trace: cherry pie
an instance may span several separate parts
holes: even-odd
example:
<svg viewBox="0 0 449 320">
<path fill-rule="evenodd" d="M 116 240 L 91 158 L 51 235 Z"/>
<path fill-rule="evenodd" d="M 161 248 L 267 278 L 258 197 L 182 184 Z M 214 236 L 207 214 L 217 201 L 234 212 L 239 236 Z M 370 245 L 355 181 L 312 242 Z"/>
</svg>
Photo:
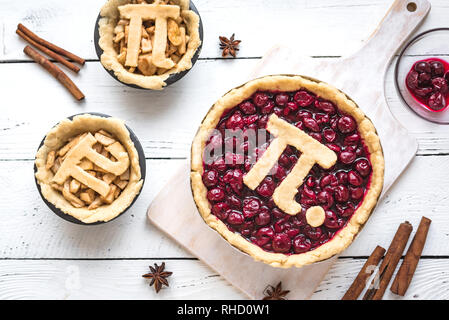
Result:
<svg viewBox="0 0 449 320">
<path fill-rule="evenodd" d="M 249 82 L 231 91 L 216 102 L 203 121 L 192 145 L 191 182 L 194 199 L 201 215 L 207 224 L 218 232 L 231 244 L 256 259 L 277 267 L 301 266 L 329 258 L 345 249 L 352 241 L 368 218 L 376 203 L 383 187 L 384 160 L 380 141 L 372 123 L 351 99 L 335 88 L 327 84 L 299 76 L 267 76 Z"/>
<path fill-rule="evenodd" d="M 143 185 L 137 151 L 126 127 L 122 121 L 112 118 L 105 118 L 86 114 L 77 116 L 70 120 L 63 120 L 48 133 L 36 156 L 36 178 L 41 188 L 42 195 L 51 203 L 66 213 L 85 223 L 93 223 L 99 221 L 108 221 L 114 218 L 127 209 Z"/>
</svg>

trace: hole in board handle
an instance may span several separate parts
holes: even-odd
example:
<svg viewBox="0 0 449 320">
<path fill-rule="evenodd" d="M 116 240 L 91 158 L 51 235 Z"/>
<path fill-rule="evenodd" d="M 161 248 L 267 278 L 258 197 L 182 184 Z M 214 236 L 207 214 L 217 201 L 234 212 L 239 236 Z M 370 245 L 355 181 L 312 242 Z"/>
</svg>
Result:
<svg viewBox="0 0 449 320">
<path fill-rule="evenodd" d="M 411 2 L 407 4 L 407 7 L 406 7 L 409 12 L 415 12 L 417 10 L 417 6 L 416 3 L 412 2 Z"/>
</svg>

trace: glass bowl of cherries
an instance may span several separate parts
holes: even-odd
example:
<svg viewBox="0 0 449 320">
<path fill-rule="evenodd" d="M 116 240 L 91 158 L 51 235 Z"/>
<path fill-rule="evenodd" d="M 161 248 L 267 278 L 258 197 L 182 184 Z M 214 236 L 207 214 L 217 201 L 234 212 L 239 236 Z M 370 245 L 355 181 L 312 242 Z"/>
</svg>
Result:
<svg viewBox="0 0 449 320">
<path fill-rule="evenodd" d="M 400 54 L 395 67 L 395 85 L 400 97 L 409 108 L 423 118 L 430 121 L 442 124 L 449 124 L 449 28 L 439 28 L 426 31 L 418 35 L 409 41 Z"/>
</svg>

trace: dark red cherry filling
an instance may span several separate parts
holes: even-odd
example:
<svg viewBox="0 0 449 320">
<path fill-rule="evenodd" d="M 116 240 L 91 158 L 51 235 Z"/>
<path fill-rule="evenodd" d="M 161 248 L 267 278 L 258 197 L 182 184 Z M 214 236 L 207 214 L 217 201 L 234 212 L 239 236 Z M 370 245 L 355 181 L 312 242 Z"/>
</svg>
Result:
<svg viewBox="0 0 449 320">
<path fill-rule="evenodd" d="M 371 164 L 369 160 L 369 154 L 357 129 L 357 123 L 351 116 L 343 113 L 331 102 L 323 99 L 306 90 L 300 90 L 293 92 L 257 92 L 249 99 L 244 101 L 224 114 L 216 127 L 217 131 L 210 136 L 205 148 L 203 181 L 208 190 L 207 197 L 211 205 L 212 214 L 225 223 L 229 230 L 236 232 L 249 241 L 270 252 L 289 254 L 298 254 L 312 250 L 329 241 L 344 227 L 362 201 L 369 186 L 371 175 Z M 298 190 L 296 200 L 304 208 L 299 214 L 292 216 L 285 213 L 277 207 L 272 198 L 274 190 L 289 173 L 301 155 L 299 151 L 290 146 L 286 148 L 269 174 L 254 191 L 248 188 L 243 182 L 243 177 L 267 148 L 274 138 L 266 129 L 267 122 L 272 113 L 299 128 L 337 153 L 338 159 L 336 164 L 327 170 L 315 165 Z M 325 221 L 322 226 L 315 228 L 307 224 L 304 212 L 312 206 L 322 206 L 325 211 Z M 256 141 L 250 139 L 245 135 L 228 137 L 226 133 L 230 131 L 235 132 L 258 132 Z"/>
<path fill-rule="evenodd" d="M 416 101 L 423 105 L 429 110 L 438 112 L 444 110 L 449 104 L 449 63 L 443 60 L 436 58 L 432 58 L 418 61 L 413 65 L 406 78 L 406 85 L 409 91 Z"/>
</svg>

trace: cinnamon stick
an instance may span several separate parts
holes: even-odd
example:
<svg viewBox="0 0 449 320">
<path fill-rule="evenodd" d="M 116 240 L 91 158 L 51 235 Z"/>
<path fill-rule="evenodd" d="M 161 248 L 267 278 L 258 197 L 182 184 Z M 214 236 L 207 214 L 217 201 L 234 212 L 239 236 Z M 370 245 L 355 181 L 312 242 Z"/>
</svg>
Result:
<svg viewBox="0 0 449 320">
<path fill-rule="evenodd" d="M 74 54 L 49 42 L 41 38 L 35 34 L 30 30 L 20 23 L 19 23 L 17 28 L 24 34 L 33 40 L 41 45 L 46 47 L 54 52 L 59 54 L 73 61 L 82 65 L 86 64 L 85 63 L 85 60 Z"/>
<path fill-rule="evenodd" d="M 78 100 L 82 100 L 85 96 L 63 71 L 58 67 L 31 47 L 27 45 L 24 49 L 24 53 L 26 54 L 43 67 L 52 75 L 63 85 L 67 88 L 70 93 Z"/>
<path fill-rule="evenodd" d="M 74 64 L 70 62 L 63 57 L 54 52 L 38 43 L 23 33 L 23 32 L 17 28 L 16 33 L 26 41 L 44 53 L 48 56 L 54 59 L 64 65 L 68 68 L 76 73 L 80 72 L 80 68 Z"/>
<path fill-rule="evenodd" d="M 422 217 L 420 224 L 416 233 L 408 250 L 397 274 L 390 289 L 392 292 L 401 296 L 404 296 L 410 284 L 414 274 L 422 253 L 426 240 L 428 232 L 431 222 L 431 220 L 425 217 Z"/>
<path fill-rule="evenodd" d="M 381 264 L 379 269 L 378 278 L 372 281 L 370 287 L 364 295 L 363 300 L 381 300 L 384 294 L 405 248 L 413 228 L 411 224 L 407 221 L 400 224 L 400 225 Z"/>
<path fill-rule="evenodd" d="M 375 268 L 379 263 L 383 256 L 386 250 L 382 246 L 377 246 L 367 260 L 359 273 L 350 287 L 342 298 L 342 300 L 356 300 L 359 296 L 365 287 L 366 286 L 366 282 L 371 275 L 372 275 L 375 270 Z"/>
</svg>

